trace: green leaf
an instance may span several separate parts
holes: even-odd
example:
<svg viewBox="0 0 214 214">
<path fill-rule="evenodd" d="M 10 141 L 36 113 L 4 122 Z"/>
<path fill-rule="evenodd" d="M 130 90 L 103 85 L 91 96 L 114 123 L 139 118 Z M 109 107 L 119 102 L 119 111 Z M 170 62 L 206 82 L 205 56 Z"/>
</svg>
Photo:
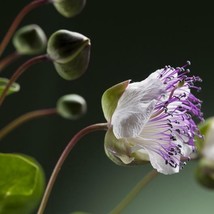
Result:
<svg viewBox="0 0 214 214">
<path fill-rule="evenodd" d="M 110 120 L 117 106 L 118 101 L 121 96 L 125 90 L 128 85 L 130 81 L 131 80 L 127 80 L 127 81 L 122 82 L 106 90 L 103 95 L 102 98 L 101 102 L 104 115 L 107 121 L 111 121 Z"/>
<path fill-rule="evenodd" d="M 38 204 L 40 200 L 43 193 L 44 189 L 45 180 L 43 171 L 41 167 L 35 160 L 30 157 L 24 155 L 18 154 L 6 154 L 0 153 L 0 214 L 25 214 L 32 213 Z"/>
<path fill-rule="evenodd" d="M 8 91 L 7 95 L 9 95 L 13 93 L 18 92 L 20 89 L 20 85 L 17 83 L 13 83 Z M 1 95 L 6 86 L 9 81 L 9 79 L 5 78 L 0 78 L 0 95 Z"/>
</svg>

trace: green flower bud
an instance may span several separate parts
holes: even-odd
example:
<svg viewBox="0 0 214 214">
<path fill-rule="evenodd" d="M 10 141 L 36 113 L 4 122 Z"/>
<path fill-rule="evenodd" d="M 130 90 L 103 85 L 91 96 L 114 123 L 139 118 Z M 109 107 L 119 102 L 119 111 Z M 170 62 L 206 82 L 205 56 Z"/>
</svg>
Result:
<svg viewBox="0 0 214 214">
<path fill-rule="evenodd" d="M 56 9 L 60 14 L 68 18 L 72 17 L 80 13 L 83 9 L 86 3 L 86 0 L 54 0 L 53 2 Z"/>
<path fill-rule="evenodd" d="M 20 89 L 20 85 L 17 83 L 13 83 L 10 87 L 7 93 L 7 95 L 9 95 L 13 93 L 18 92 Z M 5 78 L 0 78 L 0 96 L 2 93 L 9 81 L 9 79 Z"/>
<path fill-rule="evenodd" d="M 210 189 L 214 189 L 214 161 L 211 161 L 207 159 L 203 158 L 199 161 L 198 167 L 197 165 L 196 173 L 195 173 L 197 181 L 203 186 Z"/>
<path fill-rule="evenodd" d="M 47 39 L 45 34 L 44 31 L 37 25 L 33 24 L 31 25 L 25 26 L 19 29 L 15 34 L 13 38 L 13 44 L 16 49 L 18 53 L 27 55 L 38 54 L 44 51 L 46 47 L 47 43 Z"/>
<path fill-rule="evenodd" d="M 60 98 L 57 102 L 57 110 L 59 114 L 63 117 L 67 119 L 77 119 L 79 118 L 86 113 L 87 107 L 87 106 L 86 102 L 84 98 L 78 95 L 74 94 L 69 94 L 71 95 L 65 95 Z"/>
<path fill-rule="evenodd" d="M 197 149 L 199 155 L 205 157 L 206 159 L 210 159 L 214 161 L 214 117 L 210 117 L 198 125 L 200 131 L 203 136 L 203 138 L 196 137 L 196 142 L 195 142 Z"/>
<path fill-rule="evenodd" d="M 134 152 L 132 152 L 132 144 L 126 140 L 122 138 L 120 139 L 118 139 L 114 136 L 112 128 L 110 128 L 107 132 L 105 136 L 104 147 L 106 155 L 108 156 L 110 160 L 111 160 L 116 164 L 122 166 L 132 166 L 145 164 L 150 162 L 147 161 L 149 160 L 147 155 L 142 153 L 138 151 Z"/>
<path fill-rule="evenodd" d="M 72 80 L 77 78 L 81 76 L 86 70 L 88 66 L 90 55 L 90 40 L 86 37 L 81 34 L 78 33 L 65 30 L 60 30 L 51 35 L 51 36 L 48 41 L 47 50 L 47 52 L 50 57 L 53 61 L 56 69 L 59 75 L 63 78 L 67 80 Z"/>
</svg>

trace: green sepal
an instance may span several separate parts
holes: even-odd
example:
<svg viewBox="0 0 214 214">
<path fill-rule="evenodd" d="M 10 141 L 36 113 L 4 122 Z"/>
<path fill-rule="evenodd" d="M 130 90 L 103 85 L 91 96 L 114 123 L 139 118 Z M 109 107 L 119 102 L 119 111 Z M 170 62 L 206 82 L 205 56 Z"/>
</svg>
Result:
<svg viewBox="0 0 214 214">
<path fill-rule="evenodd" d="M 41 167 L 37 161 L 30 157 L 25 155 L 17 154 L 6 154 L 0 153 L 0 214 L 28 214 L 33 212 L 37 206 L 41 198 L 44 191 L 45 181 L 44 173 Z"/>
<path fill-rule="evenodd" d="M 62 15 L 68 18 L 75 16 L 81 12 L 85 6 L 86 2 L 86 0 L 53 0 L 54 5 L 57 11 Z"/>
<path fill-rule="evenodd" d="M 13 93 L 18 92 L 20 89 L 20 85 L 17 83 L 13 83 L 10 87 L 7 93 L 7 95 L 9 95 Z M 0 78 L 0 96 L 2 93 L 9 81 L 9 79 L 5 78 Z"/>
<path fill-rule="evenodd" d="M 118 139 L 114 136 L 112 128 L 110 128 L 106 133 L 104 143 L 104 149 L 106 154 L 108 158 L 114 162 L 116 164 L 122 166 L 134 166 L 138 165 L 147 164 L 148 162 L 148 156 L 140 153 L 141 152 L 132 152 L 131 147 L 132 149 L 132 145 L 131 141 L 129 142 L 125 139 Z"/>
<path fill-rule="evenodd" d="M 117 106 L 118 101 L 128 85 L 130 81 L 131 80 L 127 80 L 125 81 L 120 83 L 108 89 L 103 93 L 101 101 L 102 108 L 104 115 L 105 119 L 109 122 Z"/>
</svg>

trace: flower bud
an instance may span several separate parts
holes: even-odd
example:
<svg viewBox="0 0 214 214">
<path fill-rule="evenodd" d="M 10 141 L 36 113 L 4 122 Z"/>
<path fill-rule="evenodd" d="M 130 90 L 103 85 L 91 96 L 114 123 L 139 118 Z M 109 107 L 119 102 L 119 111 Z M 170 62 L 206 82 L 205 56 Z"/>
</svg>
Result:
<svg viewBox="0 0 214 214">
<path fill-rule="evenodd" d="M 48 41 L 47 50 L 47 52 L 50 57 L 53 61 L 55 67 L 59 75 L 63 78 L 67 80 L 72 80 L 77 78 L 81 76 L 86 70 L 88 66 L 90 55 L 90 40 L 86 37 L 81 34 L 78 33 L 65 30 L 60 30 L 51 35 L 51 36 Z"/>
<path fill-rule="evenodd" d="M 117 139 L 114 135 L 111 127 L 107 132 L 105 138 L 104 148 L 106 154 L 109 158 L 111 160 L 116 164 L 122 166 L 131 166 L 140 165 L 148 163 L 148 156 L 142 153 L 137 151 L 135 152 L 132 151 L 132 145 L 124 139 Z"/>
<path fill-rule="evenodd" d="M 80 13 L 83 9 L 86 3 L 86 0 L 54 0 L 53 2 L 56 9 L 60 14 L 68 18 L 72 17 Z"/>
<path fill-rule="evenodd" d="M 87 106 L 86 102 L 84 98 L 76 94 L 72 94 L 68 95 L 65 95 L 60 98 L 57 102 L 57 110 L 59 114 L 63 117 L 67 119 L 77 119 L 79 118 L 86 113 L 87 107 Z"/>
<path fill-rule="evenodd" d="M 13 83 L 10 87 L 7 93 L 7 95 L 17 92 L 20 90 L 20 85 L 17 83 Z M 0 78 L 0 95 L 1 95 L 9 81 L 7 78 Z"/>
<path fill-rule="evenodd" d="M 199 124 L 199 129 L 202 135 L 203 135 L 203 139 L 199 138 L 196 138 L 196 142 L 197 150 L 200 156 L 202 156 L 207 159 L 214 161 L 214 117 L 211 117 L 207 119 L 206 120 Z"/>
<path fill-rule="evenodd" d="M 47 39 L 45 34 L 44 32 L 38 25 L 32 24 L 33 25 L 28 25 L 21 28 L 16 32 L 13 38 L 13 44 L 16 49 L 18 53 L 27 55 L 38 54 L 44 51 L 46 47 L 47 43 Z"/>
<path fill-rule="evenodd" d="M 199 162 L 196 171 L 196 178 L 199 183 L 203 186 L 210 189 L 214 189 L 214 161 L 211 161 L 205 158 L 201 158 Z"/>
</svg>

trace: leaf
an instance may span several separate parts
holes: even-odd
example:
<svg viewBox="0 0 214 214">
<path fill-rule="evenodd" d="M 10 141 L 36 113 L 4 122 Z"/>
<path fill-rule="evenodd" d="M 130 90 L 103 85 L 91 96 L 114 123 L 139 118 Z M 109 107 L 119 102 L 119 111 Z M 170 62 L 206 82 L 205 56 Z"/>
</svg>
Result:
<svg viewBox="0 0 214 214">
<path fill-rule="evenodd" d="M 44 190 L 44 186 L 45 182 L 44 173 L 40 165 L 33 159 L 31 157 L 19 154 L 6 154 L 0 153 L 0 214 L 14 214 L 12 213 L 20 214 L 26 214 L 31 213 L 35 209 L 38 204 L 40 200 Z"/>
<path fill-rule="evenodd" d="M 110 120 L 117 106 L 118 101 L 121 96 L 125 90 L 128 85 L 130 81 L 131 80 L 127 80 L 127 81 L 122 82 L 110 88 L 105 91 L 102 97 L 101 104 L 102 102 L 102 107 L 104 115 L 107 121 L 111 121 Z"/>
<path fill-rule="evenodd" d="M 13 83 L 9 89 L 7 95 L 9 95 L 13 93 L 18 92 L 20 89 L 20 85 L 17 83 Z M 1 95 L 6 86 L 9 81 L 9 79 L 5 78 L 0 78 L 0 95 Z"/>
</svg>

